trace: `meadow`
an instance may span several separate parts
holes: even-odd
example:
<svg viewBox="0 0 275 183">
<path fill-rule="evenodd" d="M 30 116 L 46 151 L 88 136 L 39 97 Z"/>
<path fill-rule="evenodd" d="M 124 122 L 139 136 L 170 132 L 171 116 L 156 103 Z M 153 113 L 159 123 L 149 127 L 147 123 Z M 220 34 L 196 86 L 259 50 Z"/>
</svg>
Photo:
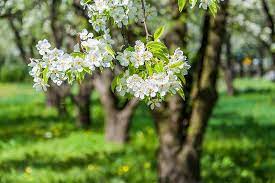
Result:
<svg viewBox="0 0 275 183">
<path fill-rule="evenodd" d="M 93 123 L 91 129 L 84 131 L 76 128 L 74 122 L 74 115 L 62 119 L 58 118 L 56 111 L 45 107 L 43 94 L 35 92 L 29 83 L 1 83 L 0 88 L 0 183 L 87 183 L 109 182 L 113 183 L 134 182 L 144 182 L 149 183 L 157 181 L 156 166 L 156 154 L 158 143 L 151 117 L 145 106 L 141 104 L 135 114 L 131 128 L 131 141 L 124 146 L 106 143 L 104 139 L 103 129 L 104 125 L 104 112 L 101 107 L 96 92 L 92 97 L 93 104 L 92 109 Z M 275 84 L 270 82 L 257 79 L 237 79 L 234 84 L 237 89 L 237 96 L 229 97 L 224 91 L 223 83 L 219 84 L 220 95 L 205 136 L 202 163 L 202 174 L 204 182 L 231 183 L 270 183 L 275 182 Z M 68 100 L 69 110 L 74 111 L 72 106 Z"/>
</svg>

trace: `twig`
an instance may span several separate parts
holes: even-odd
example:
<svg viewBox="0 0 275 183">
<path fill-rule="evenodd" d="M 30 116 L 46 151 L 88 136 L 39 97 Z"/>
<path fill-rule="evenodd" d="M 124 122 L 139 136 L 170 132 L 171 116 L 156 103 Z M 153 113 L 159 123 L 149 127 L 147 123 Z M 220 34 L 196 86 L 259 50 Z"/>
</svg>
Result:
<svg viewBox="0 0 275 183">
<path fill-rule="evenodd" d="M 147 26 L 146 21 L 146 17 L 147 19 L 146 15 L 145 2 L 144 1 L 146 0 L 141 0 L 143 12 L 144 20 L 143 18 L 143 23 L 146 35 L 146 40 L 148 41 L 150 36 Z"/>
<path fill-rule="evenodd" d="M 79 46 L 80 52 L 85 53 L 85 51 L 82 46 L 81 43 L 81 39 L 79 34 L 77 34 L 77 42 Z"/>
</svg>

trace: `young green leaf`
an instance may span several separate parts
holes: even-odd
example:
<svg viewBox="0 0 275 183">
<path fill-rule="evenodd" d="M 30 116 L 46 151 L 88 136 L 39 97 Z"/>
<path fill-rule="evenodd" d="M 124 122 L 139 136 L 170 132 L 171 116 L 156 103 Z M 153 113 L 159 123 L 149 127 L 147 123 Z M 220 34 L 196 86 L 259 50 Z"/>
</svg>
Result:
<svg viewBox="0 0 275 183">
<path fill-rule="evenodd" d="M 181 97 L 184 101 L 185 100 L 185 96 L 184 91 L 180 88 L 177 92 Z"/>
<path fill-rule="evenodd" d="M 119 84 L 121 75 L 117 75 L 113 80 L 111 84 L 111 88 L 112 92 L 115 92 L 115 89 L 118 84 Z"/>
<path fill-rule="evenodd" d="M 46 84 L 48 81 L 48 79 L 47 74 L 49 69 L 48 68 L 47 66 L 43 71 L 43 80 Z"/>
<path fill-rule="evenodd" d="M 160 27 L 155 31 L 154 35 L 154 39 L 155 41 L 159 39 L 162 35 L 164 31 L 164 26 L 161 27 Z"/>
<path fill-rule="evenodd" d="M 107 45 L 106 46 L 105 48 L 108 53 L 114 58 L 115 58 L 115 53 L 111 46 Z"/>
<path fill-rule="evenodd" d="M 81 52 L 74 52 L 70 54 L 72 55 L 70 56 L 76 57 L 74 58 L 78 57 L 81 58 L 85 58 L 85 54 Z"/>
<path fill-rule="evenodd" d="M 146 69 L 150 77 L 151 76 L 153 75 L 153 71 L 150 63 L 149 62 L 145 62 Z"/>
<path fill-rule="evenodd" d="M 187 0 L 178 0 L 178 4 L 179 10 L 181 13 L 186 4 Z"/>
</svg>

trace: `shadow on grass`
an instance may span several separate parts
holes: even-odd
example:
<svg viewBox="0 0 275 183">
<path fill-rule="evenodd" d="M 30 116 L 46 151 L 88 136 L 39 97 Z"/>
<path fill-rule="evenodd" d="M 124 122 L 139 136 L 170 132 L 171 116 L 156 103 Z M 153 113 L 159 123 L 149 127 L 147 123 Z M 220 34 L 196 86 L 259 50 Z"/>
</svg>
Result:
<svg viewBox="0 0 275 183">
<path fill-rule="evenodd" d="M 272 118 L 271 120 L 270 118 L 270 122 L 260 123 L 252 116 L 248 115 L 242 116 L 235 112 L 231 112 L 227 113 L 223 113 L 213 114 L 212 118 L 215 120 L 219 121 L 223 121 L 223 123 L 219 123 L 211 124 L 209 125 L 208 129 L 211 130 L 211 133 L 219 133 L 224 134 L 228 137 L 240 137 L 240 136 L 248 138 L 251 140 L 260 140 L 267 141 L 267 143 L 273 141 L 272 138 L 274 139 L 275 137 L 275 133 L 273 133 L 275 130 L 275 124 L 271 123 Z"/>
<path fill-rule="evenodd" d="M 238 89 L 236 91 L 236 96 L 240 95 L 249 94 L 269 94 L 275 91 L 271 89 L 255 88 L 247 88 L 242 90 Z"/>
<path fill-rule="evenodd" d="M 211 123 L 207 130 L 207 137 L 205 143 L 205 147 L 203 155 L 203 166 L 207 165 L 207 170 L 211 168 L 211 171 L 207 171 L 206 181 L 208 176 L 210 177 L 218 182 L 223 182 L 227 179 L 222 179 L 228 176 L 228 178 L 232 177 L 241 178 L 235 182 L 257 182 L 250 177 L 259 178 L 266 183 L 271 180 L 275 180 L 275 176 L 274 172 L 275 168 L 275 132 L 275 124 L 269 123 L 259 123 L 256 119 L 249 115 L 242 116 L 234 112 L 228 113 L 221 113 L 213 115 L 212 119 L 222 123 Z M 243 181 L 248 180 L 250 181 Z"/>
</svg>

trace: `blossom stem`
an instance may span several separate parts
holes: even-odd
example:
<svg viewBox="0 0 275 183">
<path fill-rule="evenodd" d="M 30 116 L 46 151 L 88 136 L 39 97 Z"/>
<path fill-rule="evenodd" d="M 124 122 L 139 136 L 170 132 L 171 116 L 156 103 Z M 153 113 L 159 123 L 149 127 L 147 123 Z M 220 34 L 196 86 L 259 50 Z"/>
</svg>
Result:
<svg viewBox="0 0 275 183">
<path fill-rule="evenodd" d="M 143 19 L 144 17 L 143 22 L 143 23 L 146 35 L 146 39 L 148 42 L 150 35 L 147 27 L 146 18 L 147 20 L 146 13 L 145 4 L 145 0 L 141 0 L 143 12 L 143 17 L 144 15 Z"/>
<path fill-rule="evenodd" d="M 79 45 L 80 52 L 83 53 L 85 52 L 81 44 L 81 41 L 80 34 L 77 34 L 77 42 Z"/>
</svg>

